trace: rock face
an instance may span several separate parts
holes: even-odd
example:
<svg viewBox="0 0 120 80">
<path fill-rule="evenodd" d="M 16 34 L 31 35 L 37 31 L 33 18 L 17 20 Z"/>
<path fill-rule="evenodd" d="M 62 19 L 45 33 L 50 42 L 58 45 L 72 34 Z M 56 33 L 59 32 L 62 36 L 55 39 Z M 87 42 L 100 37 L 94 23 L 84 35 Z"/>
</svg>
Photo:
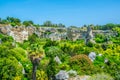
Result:
<svg viewBox="0 0 120 80">
<path fill-rule="evenodd" d="M 59 71 L 55 76 L 56 80 L 68 80 L 69 78 L 69 76 L 67 72 L 63 70 Z"/>
<path fill-rule="evenodd" d="M 89 26 L 87 29 L 87 33 L 85 38 L 85 42 L 86 46 L 89 42 L 95 43 L 94 39 L 93 41 L 93 36 L 91 27 Z"/>
<path fill-rule="evenodd" d="M 23 42 L 23 41 L 28 39 L 28 36 L 33 34 L 34 33 L 40 37 L 41 38 L 48 38 L 52 40 L 64 40 L 68 39 L 74 41 L 80 39 L 84 39 L 85 37 L 85 40 L 86 44 L 90 42 L 94 42 L 92 43 L 96 42 L 93 40 L 93 35 L 98 34 L 96 33 L 100 33 L 106 35 L 110 34 L 108 35 L 112 35 L 115 33 L 112 33 L 112 32 L 108 30 L 103 30 L 105 31 L 101 30 L 93 30 L 93 34 L 92 31 L 92 30 L 89 26 L 86 32 L 86 30 L 80 30 L 80 28 L 61 28 L 45 27 L 39 27 L 37 28 L 33 26 L 23 27 L 25 26 L 19 26 L 13 27 L 9 25 L 7 25 L 5 26 L 0 27 L 0 33 L 8 35 L 13 37 L 16 42 Z M 87 36 L 86 34 L 87 32 Z"/>
<path fill-rule="evenodd" d="M 67 28 L 67 37 L 69 40 L 76 41 L 78 38 L 79 40 L 81 36 L 80 32 L 81 31 L 76 28 Z"/>
<path fill-rule="evenodd" d="M 23 42 L 24 40 L 28 40 L 28 31 L 26 29 L 22 29 L 18 28 L 19 29 L 12 29 L 8 35 L 13 37 L 13 39 L 17 42 Z"/>
<path fill-rule="evenodd" d="M 88 56 L 91 60 L 92 61 L 94 61 L 96 57 L 96 53 L 94 52 L 90 52 Z"/>
</svg>

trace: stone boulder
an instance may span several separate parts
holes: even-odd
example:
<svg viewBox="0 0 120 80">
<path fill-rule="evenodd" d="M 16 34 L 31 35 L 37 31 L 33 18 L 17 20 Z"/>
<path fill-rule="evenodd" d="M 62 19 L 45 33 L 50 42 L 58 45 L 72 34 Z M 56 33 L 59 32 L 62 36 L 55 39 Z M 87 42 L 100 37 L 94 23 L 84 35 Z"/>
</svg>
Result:
<svg viewBox="0 0 120 80">
<path fill-rule="evenodd" d="M 56 80 L 68 80 L 69 78 L 69 74 L 65 71 L 64 70 L 60 70 L 55 76 Z"/>
<path fill-rule="evenodd" d="M 9 33 L 8 32 L 6 27 L 1 27 L 0 29 L 0 33 L 5 34 Z"/>
<path fill-rule="evenodd" d="M 69 70 L 71 71 L 68 71 L 69 76 L 77 76 L 77 72 L 73 70 Z"/>
<path fill-rule="evenodd" d="M 61 64 L 62 63 L 58 56 L 57 56 L 53 59 L 59 64 Z"/>
<path fill-rule="evenodd" d="M 94 43 L 96 42 L 93 40 L 94 35 L 93 37 L 93 35 L 91 27 L 89 27 L 91 26 L 87 27 L 87 31 L 85 39 L 85 44 L 87 45 L 89 42 Z"/>
<path fill-rule="evenodd" d="M 88 56 L 91 60 L 92 61 L 94 61 L 96 57 L 96 53 L 94 52 L 90 52 Z"/>
</svg>

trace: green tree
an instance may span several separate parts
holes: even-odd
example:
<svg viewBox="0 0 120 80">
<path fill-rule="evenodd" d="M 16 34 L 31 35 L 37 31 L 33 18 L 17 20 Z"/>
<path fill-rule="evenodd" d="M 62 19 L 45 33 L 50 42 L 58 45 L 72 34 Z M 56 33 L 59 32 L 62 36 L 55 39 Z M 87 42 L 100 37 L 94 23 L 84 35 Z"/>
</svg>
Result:
<svg viewBox="0 0 120 80">
<path fill-rule="evenodd" d="M 1 38 L 2 42 L 13 42 L 13 38 L 11 36 L 7 36 L 5 35 Z"/>
<path fill-rule="evenodd" d="M 61 23 L 60 24 L 59 22 L 58 27 L 64 27 L 66 26 Z"/>
<path fill-rule="evenodd" d="M 9 22 L 5 19 L 1 19 L 1 22 L 0 23 L 3 24 L 8 24 Z"/>
<path fill-rule="evenodd" d="M 23 24 L 24 25 L 27 27 L 28 26 L 30 26 L 34 24 L 33 21 L 29 20 L 31 21 L 24 21 Z"/>
<path fill-rule="evenodd" d="M 44 22 L 43 26 L 50 27 L 52 26 L 52 22 L 51 21 L 47 21 L 45 22 Z"/>
<path fill-rule="evenodd" d="M 16 26 L 16 25 L 20 26 L 21 24 L 21 20 L 17 18 L 11 17 L 8 16 L 6 19 L 12 26 Z"/>
</svg>

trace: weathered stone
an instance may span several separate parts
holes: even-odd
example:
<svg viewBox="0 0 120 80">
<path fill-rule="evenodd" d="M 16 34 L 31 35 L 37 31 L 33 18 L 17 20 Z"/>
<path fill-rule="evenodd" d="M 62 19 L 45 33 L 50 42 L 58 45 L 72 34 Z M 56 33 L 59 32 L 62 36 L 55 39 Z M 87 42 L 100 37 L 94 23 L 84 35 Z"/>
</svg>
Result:
<svg viewBox="0 0 120 80">
<path fill-rule="evenodd" d="M 85 43 L 88 44 L 90 42 L 95 43 L 94 39 L 93 41 L 93 36 L 98 33 L 100 33 L 106 35 L 113 35 L 114 33 L 109 30 L 94 30 L 92 32 L 92 30 L 89 26 L 87 31 L 85 30 L 81 30 L 78 28 L 61 28 L 45 27 L 41 27 L 37 28 L 33 26 L 23 27 L 25 26 L 19 26 L 13 27 L 9 25 L 6 26 L 0 27 L 0 33 L 5 34 L 6 34 L 13 37 L 13 39 L 17 42 L 23 42 L 24 40 L 28 40 L 28 36 L 33 34 L 34 32 L 37 36 L 38 34 L 38 37 L 43 38 L 47 38 L 53 40 L 64 40 L 68 39 L 74 41 L 80 39 L 84 39 L 85 37 Z M 87 36 L 86 34 L 87 32 Z"/>
<path fill-rule="evenodd" d="M 14 27 L 9 33 L 8 35 L 13 37 L 13 39 L 17 42 L 23 42 L 24 40 L 28 40 L 28 31 L 25 29 L 23 29 L 17 28 L 17 31 Z"/>
<path fill-rule="evenodd" d="M 62 63 L 58 56 L 57 56 L 53 59 L 59 64 L 61 64 Z"/>
<path fill-rule="evenodd" d="M 86 46 L 89 42 L 95 43 L 94 39 L 93 41 L 93 36 L 91 27 L 88 27 L 87 29 L 87 33 L 85 38 L 85 42 Z"/>
<path fill-rule="evenodd" d="M 96 57 L 96 53 L 94 52 L 90 52 L 88 56 L 91 60 L 92 61 L 94 61 Z"/>
<path fill-rule="evenodd" d="M 67 72 L 63 70 L 59 71 L 55 76 L 56 80 L 68 80 L 69 76 Z"/>
<path fill-rule="evenodd" d="M 71 71 L 68 71 L 69 76 L 77 76 L 77 72 L 73 70 L 69 70 Z"/>
</svg>

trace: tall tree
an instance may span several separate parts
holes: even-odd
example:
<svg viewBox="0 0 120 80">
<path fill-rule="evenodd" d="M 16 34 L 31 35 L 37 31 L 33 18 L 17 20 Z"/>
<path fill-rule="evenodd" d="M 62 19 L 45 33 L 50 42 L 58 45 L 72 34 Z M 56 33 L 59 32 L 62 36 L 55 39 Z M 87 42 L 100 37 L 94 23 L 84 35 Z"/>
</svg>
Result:
<svg viewBox="0 0 120 80">
<path fill-rule="evenodd" d="M 34 24 L 33 21 L 29 20 L 31 21 L 24 21 L 23 24 L 24 25 L 27 27 L 28 26 L 30 26 Z"/>
<path fill-rule="evenodd" d="M 45 22 L 44 22 L 43 26 L 51 27 L 52 26 L 52 22 L 51 21 L 47 21 Z"/>
<path fill-rule="evenodd" d="M 33 67 L 32 74 L 32 79 L 35 80 L 36 80 L 36 71 L 39 64 L 41 60 L 44 56 L 43 54 L 45 53 L 42 51 L 39 52 L 35 51 L 36 52 L 32 52 L 30 55 L 30 59 L 32 63 Z"/>
<path fill-rule="evenodd" d="M 58 27 L 64 27 L 66 26 L 61 23 L 60 24 L 59 22 Z"/>
<path fill-rule="evenodd" d="M 19 25 L 17 26 L 21 25 L 21 20 L 17 18 L 11 17 L 10 18 L 9 16 L 5 19 L 13 26 Z"/>
</svg>

